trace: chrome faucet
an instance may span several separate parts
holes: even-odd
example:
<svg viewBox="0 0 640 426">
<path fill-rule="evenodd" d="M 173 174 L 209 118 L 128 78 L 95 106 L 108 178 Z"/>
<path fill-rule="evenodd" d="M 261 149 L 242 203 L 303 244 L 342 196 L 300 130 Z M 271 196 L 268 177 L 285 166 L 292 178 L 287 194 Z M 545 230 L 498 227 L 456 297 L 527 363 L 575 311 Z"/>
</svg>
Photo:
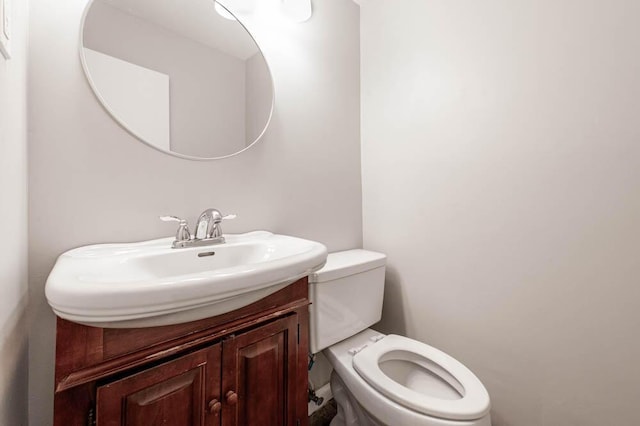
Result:
<svg viewBox="0 0 640 426">
<path fill-rule="evenodd" d="M 207 209 L 199 216 L 195 234 L 191 234 L 186 220 L 173 216 L 161 216 L 160 219 L 166 222 L 179 222 L 179 227 L 176 233 L 175 241 L 172 244 L 172 248 L 182 248 L 204 246 L 224 243 L 225 239 L 220 225 L 222 220 L 235 219 L 237 216 L 232 214 L 224 216 L 216 209 Z"/>
</svg>

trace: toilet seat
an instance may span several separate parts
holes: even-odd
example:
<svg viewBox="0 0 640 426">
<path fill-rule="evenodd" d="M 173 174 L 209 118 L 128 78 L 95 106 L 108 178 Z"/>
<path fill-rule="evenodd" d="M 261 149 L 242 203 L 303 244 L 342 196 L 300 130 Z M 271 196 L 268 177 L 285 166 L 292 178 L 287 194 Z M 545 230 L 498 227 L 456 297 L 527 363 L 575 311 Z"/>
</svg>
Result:
<svg viewBox="0 0 640 426">
<path fill-rule="evenodd" d="M 388 335 L 360 350 L 353 358 L 353 367 L 368 384 L 388 398 L 401 405 L 427 415 L 452 420 L 472 420 L 481 418 L 489 412 L 490 402 L 488 393 L 477 377 L 461 363 L 443 352 L 421 342 L 399 335 Z M 381 362 L 398 360 L 409 362 L 437 377 L 455 389 L 461 396 L 457 399 L 447 399 L 430 396 L 407 387 L 390 378 L 380 367 Z"/>
</svg>

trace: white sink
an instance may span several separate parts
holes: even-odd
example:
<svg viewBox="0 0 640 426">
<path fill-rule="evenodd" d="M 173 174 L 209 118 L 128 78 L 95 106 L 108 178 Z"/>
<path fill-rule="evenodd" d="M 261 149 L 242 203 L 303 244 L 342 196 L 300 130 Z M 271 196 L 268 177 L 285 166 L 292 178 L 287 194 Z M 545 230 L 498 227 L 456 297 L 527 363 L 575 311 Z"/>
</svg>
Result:
<svg viewBox="0 0 640 426">
<path fill-rule="evenodd" d="M 253 303 L 322 267 L 327 260 L 326 246 L 316 242 L 262 231 L 236 235 L 225 235 L 226 243 L 214 246 L 171 249 L 172 238 L 168 238 L 137 243 L 93 245 L 79 248 L 66 252 L 59 257 L 47 281 L 45 291 L 48 302 L 58 316 L 77 323 L 104 328 L 120 328 L 143 327 L 176 324 L 205 318 L 225 313 Z"/>
</svg>

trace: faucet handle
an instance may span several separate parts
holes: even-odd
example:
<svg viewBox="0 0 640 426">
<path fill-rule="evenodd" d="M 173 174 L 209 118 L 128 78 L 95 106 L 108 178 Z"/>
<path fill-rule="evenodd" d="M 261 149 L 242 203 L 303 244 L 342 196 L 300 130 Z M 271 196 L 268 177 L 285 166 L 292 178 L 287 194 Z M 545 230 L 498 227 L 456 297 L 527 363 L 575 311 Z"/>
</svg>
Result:
<svg viewBox="0 0 640 426">
<path fill-rule="evenodd" d="M 176 216 L 161 216 L 158 218 L 162 221 L 167 222 L 185 222 L 187 221 Z"/>
<path fill-rule="evenodd" d="M 161 216 L 158 218 L 164 222 L 179 222 L 179 227 L 176 233 L 176 241 L 173 243 L 187 241 L 191 240 L 191 235 L 190 231 L 188 227 L 188 222 L 185 220 L 175 216 Z"/>
<path fill-rule="evenodd" d="M 235 214 L 229 214 L 222 217 L 223 220 L 229 220 L 236 219 L 237 217 L 237 215 Z"/>
</svg>

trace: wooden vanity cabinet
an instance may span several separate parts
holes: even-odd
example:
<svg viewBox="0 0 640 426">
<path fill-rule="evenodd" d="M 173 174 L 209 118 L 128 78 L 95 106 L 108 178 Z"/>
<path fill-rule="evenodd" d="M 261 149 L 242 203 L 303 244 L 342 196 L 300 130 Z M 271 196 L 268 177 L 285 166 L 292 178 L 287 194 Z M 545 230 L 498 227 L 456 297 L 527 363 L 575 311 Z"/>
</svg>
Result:
<svg viewBox="0 0 640 426">
<path fill-rule="evenodd" d="M 89 425 L 104 426 L 201 426 L 304 426 L 308 424 L 307 409 L 308 313 L 307 282 L 305 278 L 253 304 L 233 312 L 191 323 L 160 327 L 129 329 L 107 329 L 83 326 L 58 318 L 56 357 L 56 386 L 54 404 L 54 425 L 59 426 Z"/>
</svg>

